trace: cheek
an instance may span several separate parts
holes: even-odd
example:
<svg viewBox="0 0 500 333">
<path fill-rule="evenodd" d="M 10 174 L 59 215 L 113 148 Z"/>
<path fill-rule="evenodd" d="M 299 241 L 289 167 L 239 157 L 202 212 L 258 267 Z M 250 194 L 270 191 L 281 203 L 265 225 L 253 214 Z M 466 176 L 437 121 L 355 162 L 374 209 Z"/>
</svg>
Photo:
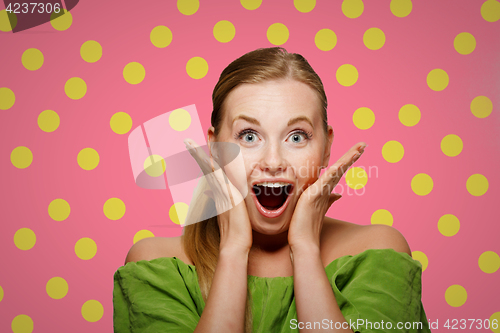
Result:
<svg viewBox="0 0 500 333">
<path fill-rule="evenodd" d="M 295 175 L 299 181 L 304 184 L 311 184 L 315 182 L 318 178 L 320 174 L 321 169 L 320 168 L 322 160 L 318 154 L 310 154 L 306 155 L 297 156 L 292 163 Z"/>
<path fill-rule="evenodd" d="M 241 150 L 242 158 L 245 169 L 246 176 L 248 179 L 253 172 L 256 167 L 257 163 L 258 165 L 259 158 L 258 154 L 250 152 L 243 150 Z"/>
<path fill-rule="evenodd" d="M 247 161 L 244 157 L 241 151 L 240 151 L 235 158 L 230 161 L 229 163 L 225 164 L 224 171 L 227 176 L 232 184 L 237 188 L 244 197 L 247 195 L 248 190 L 248 186 L 247 182 L 249 169 L 248 170 Z"/>
</svg>

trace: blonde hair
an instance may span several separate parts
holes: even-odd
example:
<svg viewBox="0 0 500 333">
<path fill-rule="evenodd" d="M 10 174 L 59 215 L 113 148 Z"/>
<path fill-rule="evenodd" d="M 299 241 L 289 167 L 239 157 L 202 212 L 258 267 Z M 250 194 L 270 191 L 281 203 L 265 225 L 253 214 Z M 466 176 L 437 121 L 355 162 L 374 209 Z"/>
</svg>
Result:
<svg viewBox="0 0 500 333">
<path fill-rule="evenodd" d="M 324 130 L 327 134 L 327 100 L 322 81 L 303 56 L 295 53 L 288 53 L 284 48 L 278 47 L 258 49 L 245 54 L 232 62 L 223 70 L 212 94 L 213 108 L 211 119 L 215 137 L 219 134 L 224 114 L 224 102 L 231 91 L 240 84 L 247 83 L 258 83 L 269 80 L 290 79 L 305 83 L 315 90 L 321 103 L 321 110 Z M 213 212 L 215 208 L 212 200 L 203 195 L 203 191 L 208 188 L 206 183 L 198 186 L 188 212 L 187 221 L 193 216 L 198 215 L 193 221 L 202 221 L 184 226 L 183 247 L 185 252 L 195 265 L 201 292 L 206 303 L 208 297 L 218 259 L 220 239 L 220 232 L 216 216 L 204 219 L 198 218 L 208 211 Z M 252 333 L 251 293 L 247 291 L 247 300 L 245 310 L 245 333 Z"/>
</svg>

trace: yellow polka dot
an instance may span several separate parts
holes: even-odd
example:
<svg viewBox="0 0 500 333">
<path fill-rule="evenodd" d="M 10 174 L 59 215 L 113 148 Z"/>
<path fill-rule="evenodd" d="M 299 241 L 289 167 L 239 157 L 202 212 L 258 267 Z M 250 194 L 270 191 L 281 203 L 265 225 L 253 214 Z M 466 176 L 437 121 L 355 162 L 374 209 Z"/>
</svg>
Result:
<svg viewBox="0 0 500 333">
<path fill-rule="evenodd" d="M 332 49 L 336 46 L 337 41 L 337 37 L 336 35 L 332 30 L 328 29 L 322 29 L 316 33 L 315 38 L 315 43 L 318 48 L 319 49 L 323 51 L 328 51 Z"/>
<path fill-rule="evenodd" d="M 0 31 L 7 32 L 11 31 L 16 27 L 17 23 L 17 17 L 14 13 L 10 12 L 10 13 L 5 10 L 0 10 Z"/>
<path fill-rule="evenodd" d="M 137 62 L 130 62 L 124 67 L 123 72 L 123 76 L 126 82 L 130 84 L 137 84 L 143 81 L 145 77 L 145 69 L 142 64 L 141 64 Z"/>
<path fill-rule="evenodd" d="M 476 41 L 473 35 L 469 33 L 465 32 L 464 32 L 457 35 L 454 40 L 454 47 L 457 52 L 463 55 L 465 55 L 469 54 L 473 52 L 476 46 Z"/>
<path fill-rule="evenodd" d="M 352 167 L 346 173 L 345 175 L 346 185 L 355 190 L 363 188 L 366 185 L 368 178 L 366 171 L 362 168 L 358 167 Z"/>
<path fill-rule="evenodd" d="M 445 155 L 452 157 L 456 156 L 461 153 L 461 152 L 463 148 L 463 143 L 460 137 L 456 135 L 452 134 L 449 134 L 442 139 L 441 144 L 441 149 Z"/>
<path fill-rule="evenodd" d="M 438 229 L 441 234 L 445 236 L 449 237 L 453 236 L 457 234 L 460 228 L 460 223 L 459 219 L 455 216 L 451 214 L 445 214 L 439 219 L 438 224 Z"/>
<path fill-rule="evenodd" d="M 262 4 L 262 0 L 240 0 L 241 5 L 246 9 L 249 10 L 254 10 L 258 8 Z"/>
<path fill-rule="evenodd" d="M 180 12 L 185 15 L 191 15 L 195 13 L 196 13 L 199 8 L 199 4 L 200 5 L 198 0 L 177 0 L 177 7 Z"/>
<path fill-rule="evenodd" d="M 405 17 L 407 16 L 411 13 L 412 9 L 412 1 L 410 0 L 391 0 L 390 7 L 391 12 L 397 17 Z"/>
<path fill-rule="evenodd" d="M 86 237 L 83 237 L 78 240 L 75 244 L 74 250 L 77 257 L 83 260 L 88 260 L 93 258 L 96 254 L 97 250 L 97 246 L 94 240 L 91 239 Z"/>
<path fill-rule="evenodd" d="M 14 92 L 10 89 L 6 87 L 1 87 L 0 90 L 0 109 L 2 110 L 6 110 L 10 108 L 14 105 L 15 101 L 15 96 Z"/>
<path fill-rule="evenodd" d="M 4 291 L 2 287 L 0 285 L 0 300 L 1 302 L 4 296 Z"/>
<path fill-rule="evenodd" d="M 129 114 L 128 114 L 124 112 L 118 112 L 114 114 L 113 115 L 110 120 L 110 126 L 113 132 L 117 134 L 124 134 L 129 132 L 132 127 L 133 124 L 132 119 Z"/>
<path fill-rule="evenodd" d="M 14 242 L 17 248 L 21 250 L 29 250 L 34 247 L 34 246 L 36 242 L 36 235 L 31 229 L 27 228 L 22 228 L 17 230 L 14 236 Z"/>
<path fill-rule="evenodd" d="M 467 299 L 467 293 L 465 289 L 465 288 L 460 285 L 453 285 L 449 287 L 448 287 L 445 293 L 445 298 L 447 303 L 451 306 L 455 307 L 459 307 L 463 305 L 466 301 Z"/>
<path fill-rule="evenodd" d="M 383 157 L 387 162 L 394 163 L 398 162 L 403 158 L 404 154 L 404 149 L 403 145 L 399 142 L 394 140 L 386 142 L 382 149 L 382 153 Z"/>
<path fill-rule="evenodd" d="M 38 125 L 41 130 L 45 132 L 52 132 L 56 130 L 59 126 L 60 124 L 60 118 L 58 114 L 52 110 L 45 110 L 40 113 L 37 120 Z"/>
<path fill-rule="evenodd" d="M 407 104 L 402 107 L 401 108 L 398 115 L 399 117 L 400 122 L 404 125 L 409 127 L 414 126 L 420 121 L 421 117 L 421 113 L 418 107 L 412 104 Z"/>
<path fill-rule="evenodd" d="M 364 33 L 363 37 L 363 41 L 366 47 L 371 50 L 377 50 L 381 48 L 385 43 L 385 35 L 383 31 L 380 29 L 374 27 L 369 29 Z"/>
<path fill-rule="evenodd" d="M 316 0 L 294 0 L 294 5 L 297 10 L 303 13 L 305 13 L 309 12 L 313 10 L 316 4 Z"/>
<path fill-rule="evenodd" d="M 443 70 L 441 69 L 433 69 L 427 76 L 427 83 L 429 87 L 430 88 L 435 91 L 441 91 L 445 89 L 448 85 L 449 83 L 449 77 L 447 73 Z"/>
<path fill-rule="evenodd" d="M 150 237 L 155 237 L 153 233 L 151 231 L 147 230 L 139 230 L 134 236 L 133 240 L 133 244 L 134 244 L 142 239 Z"/>
<path fill-rule="evenodd" d="M 102 56 L 102 48 L 101 44 L 94 40 L 89 40 L 82 44 L 82 45 L 80 49 L 80 54 L 83 60 L 90 63 L 94 63 L 98 61 Z"/>
<path fill-rule="evenodd" d="M 190 125 L 191 123 L 191 118 L 190 113 L 183 109 L 177 109 L 173 111 L 172 111 L 169 116 L 169 123 L 172 128 L 177 131 L 183 131 L 187 129 Z"/>
<path fill-rule="evenodd" d="M 44 58 L 43 53 L 39 50 L 35 48 L 30 48 L 23 52 L 21 61 L 22 61 L 23 66 L 27 69 L 33 71 L 38 70 L 42 66 L 44 62 Z"/>
<path fill-rule="evenodd" d="M 91 170 L 95 169 L 98 165 L 100 160 L 99 154 L 94 149 L 90 148 L 83 148 L 78 154 L 77 158 L 77 162 L 80 167 L 85 170 Z"/>
<path fill-rule="evenodd" d="M 281 23 L 273 23 L 267 30 L 267 37 L 270 43 L 274 44 L 275 45 L 281 45 L 285 43 L 288 39 L 289 37 L 289 31 L 287 27 L 283 24 Z"/>
<path fill-rule="evenodd" d="M 428 258 L 425 253 L 424 253 L 420 251 L 412 251 L 412 258 L 420 262 L 422 266 L 422 272 L 424 272 L 428 266 Z"/>
<path fill-rule="evenodd" d="M 483 253 L 482 253 L 479 258 L 478 263 L 479 266 L 482 271 L 489 274 L 496 272 L 500 267 L 500 256 L 496 253 L 492 251 L 487 251 Z"/>
<path fill-rule="evenodd" d="M 364 4 L 362 0 L 344 0 L 341 7 L 344 15 L 349 18 L 356 18 L 360 16 L 363 12 L 364 8 Z"/>
<path fill-rule="evenodd" d="M 117 220 L 123 217 L 126 211 L 126 207 L 124 203 L 121 199 L 117 198 L 109 198 L 105 203 L 103 207 L 103 211 L 106 217 L 112 220 Z"/>
<path fill-rule="evenodd" d="M 424 173 L 421 173 L 414 176 L 411 181 L 411 187 L 415 194 L 422 196 L 429 194 L 432 191 L 433 187 L 433 182 L 432 178 L 428 175 Z"/>
<path fill-rule="evenodd" d="M 66 9 L 60 8 L 63 12 L 58 13 L 52 12 L 50 16 L 50 21 L 53 28 L 59 31 L 63 31 L 68 29 L 72 24 L 72 14 L 68 11 Z"/>
<path fill-rule="evenodd" d="M 339 83 L 344 86 L 351 86 L 355 84 L 357 82 L 358 78 L 358 73 L 357 68 L 350 64 L 345 64 L 340 66 L 337 70 L 336 74 L 336 78 Z"/>
<path fill-rule="evenodd" d="M 66 200 L 58 198 L 59 199 L 55 199 L 49 204 L 48 209 L 48 213 L 51 218 L 56 221 L 62 221 L 68 218 L 70 214 L 71 209 L 69 204 Z"/>
<path fill-rule="evenodd" d="M 176 224 L 180 225 L 184 224 L 185 220 L 186 219 L 189 207 L 186 203 L 182 202 L 177 202 L 172 205 L 169 210 L 169 216 L 172 221 Z"/>
<path fill-rule="evenodd" d="M 102 305 L 99 301 L 95 300 L 88 300 L 82 305 L 81 312 L 83 318 L 89 322 L 95 322 L 99 321 L 102 317 L 104 312 L 104 309 Z"/>
<path fill-rule="evenodd" d="M 500 333 L 500 311 L 492 314 L 489 319 L 490 323 L 490 329 L 495 333 Z"/>
<path fill-rule="evenodd" d="M 32 319 L 29 316 L 22 314 L 15 316 L 11 323 L 11 328 L 13 333 L 29 333 L 33 332 L 33 330 L 34 324 Z"/>
<path fill-rule="evenodd" d="M 213 30 L 213 34 L 216 40 L 222 43 L 226 43 L 230 41 L 234 38 L 235 34 L 235 29 L 234 25 L 230 22 L 226 20 L 222 20 L 218 22 L 214 26 Z"/>
<path fill-rule="evenodd" d="M 156 47 L 160 48 L 164 48 L 168 46 L 172 42 L 173 36 L 171 31 L 168 27 L 161 25 L 159 25 L 152 29 L 150 35 L 150 40 L 152 44 Z"/>
<path fill-rule="evenodd" d="M 485 96 L 476 96 L 472 101 L 470 107 L 471 111 L 473 115 L 479 118 L 484 118 L 488 116 L 492 113 L 493 107 L 492 101 L 487 97 Z"/>
<path fill-rule="evenodd" d="M 70 98 L 75 100 L 80 99 L 85 96 L 85 95 L 87 91 L 87 86 L 84 80 L 79 77 L 73 77 L 66 81 L 64 88 L 66 95 Z"/>
<path fill-rule="evenodd" d="M 166 164 L 163 158 L 159 155 L 157 155 L 153 154 L 153 155 L 148 156 L 145 160 L 143 164 L 144 169 L 147 174 L 152 177 L 158 177 L 162 175 L 165 171 L 166 169 Z"/>
<path fill-rule="evenodd" d="M 208 64 L 204 58 L 200 57 L 191 57 L 193 58 L 189 59 L 186 65 L 186 71 L 189 76 L 194 79 L 200 79 L 204 77 L 205 77 L 208 72 Z"/>
<path fill-rule="evenodd" d="M 373 213 L 371 217 L 371 224 L 382 224 L 390 226 L 394 225 L 393 224 L 393 217 L 391 213 L 387 210 L 383 209 L 379 209 Z"/>
<path fill-rule="evenodd" d="M 372 127 L 375 121 L 375 116 L 372 110 L 366 107 L 361 107 L 356 110 L 353 115 L 353 122 L 356 127 L 360 129 L 364 130 L 368 129 Z"/>
<path fill-rule="evenodd" d="M 10 156 L 11 162 L 14 166 L 20 169 L 22 169 L 26 168 L 31 165 L 31 164 L 33 160 L 33 155 L 30 149 L 24 146 L 19 146 L 15 148 L 12 151 Z"/>
<path fill-rule="evenodd" d="M 481 9 L 481 15 L 483 19 L 489 22 L 495 22 L 499 20 L 500 18 L 500 2 L 499 2 L 495 0 L 487 0 L 482 4 Z"/>
<path fill-rule="evenodd" d="M 49 297 L 53 298 L 54 299 L 61 299 L 67 295 L 68 291 L 68 284 L 64 278 L 58 277 L 53 277 L 47 282 L 46 287 L 46 291 Z"/>
<path fill-rule="evenodd" d="M 488 189 L 489 185 L 489 183 L 486 177 L 480 174 L 476 174 L 472 175 L 467 179 L 466 186 L 467 189 L 470 194 L 476 196 L 480 196 L 486 193 Z"/>
</svg>

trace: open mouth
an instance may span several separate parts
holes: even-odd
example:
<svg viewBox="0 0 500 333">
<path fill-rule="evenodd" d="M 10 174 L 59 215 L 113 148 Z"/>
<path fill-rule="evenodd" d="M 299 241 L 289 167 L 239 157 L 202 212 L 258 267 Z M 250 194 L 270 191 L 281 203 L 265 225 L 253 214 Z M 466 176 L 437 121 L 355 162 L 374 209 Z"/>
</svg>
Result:
<svg viewBox="0 0 500 333">
<path fill-rule="evenodd" d="M 275 184 L 255 185 L 253 187 L 252 195 L 260 213 L 267 217 L 276 217 L 282 214 L 288 204 L 290 196 L 293 190 L 293 185 L 288 183 L 273 183 Z"/>
</svg>

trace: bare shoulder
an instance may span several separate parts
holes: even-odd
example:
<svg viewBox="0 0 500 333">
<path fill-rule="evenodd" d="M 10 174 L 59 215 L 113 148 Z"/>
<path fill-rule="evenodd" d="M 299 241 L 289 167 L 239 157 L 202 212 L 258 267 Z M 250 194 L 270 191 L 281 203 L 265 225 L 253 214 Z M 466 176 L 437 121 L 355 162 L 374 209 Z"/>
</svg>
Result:
<svg viewBox="0 0 500 333">
<path fill-rule="evenodd" d="M 125 260 L 125 264 L 132 261 L 135 262 L 142 260 L 147 260 L 147 261 L 163 257 L 179 257 L 182 261 L 184 258 L 181 243 L 181 236 L 177 237 L 150 237 L 142 239 L 134 244 L 130 249 Z"/>
<path fill-rule="evenodd" d="M 326 262 L 330 261 L 342 256 L 349 255 L 355 255 L 370 249 L 386 249 L 391 248 L 398 252 L 402 252 L 411 255 L 411 251 L 407 242 L 403 235 L 396 229 L 387 225 L 361 225 L 345 221 L 325 217 L 323 228 L 322 243 L 322 250 L 327 258 Z"/>
</svg>

